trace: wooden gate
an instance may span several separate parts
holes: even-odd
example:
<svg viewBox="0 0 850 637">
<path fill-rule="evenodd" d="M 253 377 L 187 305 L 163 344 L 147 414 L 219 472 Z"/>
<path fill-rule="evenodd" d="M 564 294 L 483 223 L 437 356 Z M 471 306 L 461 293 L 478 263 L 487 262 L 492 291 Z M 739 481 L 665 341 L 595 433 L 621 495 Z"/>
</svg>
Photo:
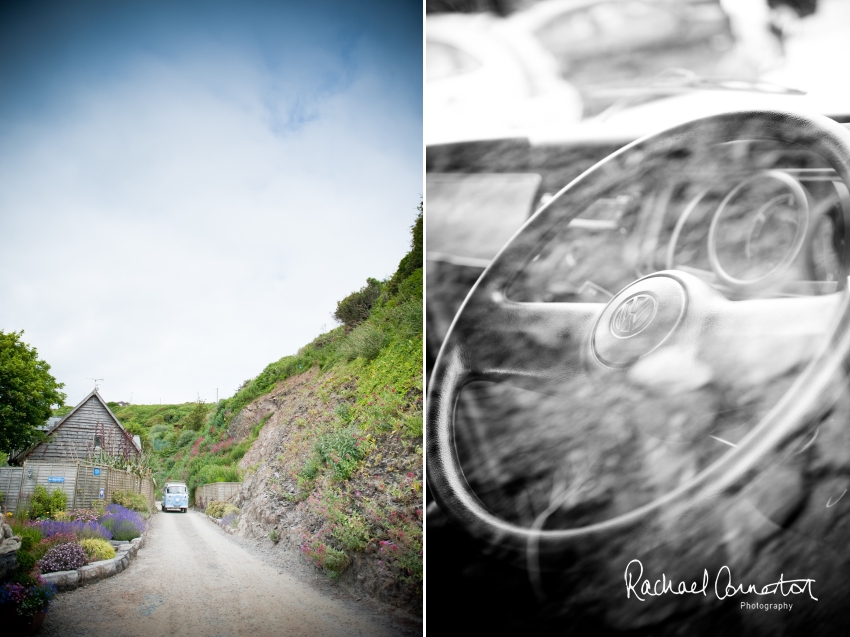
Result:
<svg viewBox="0 0 850 637">
<path fill-rule="evenodd" d="M 2 505 L 2 513 L 9 511 L 13 512 L 17 510 L 22 482 L 23 476 L 23 468 L 19 467 L 0 467 L 0 491 L 3 495 L 0 498 Z"/>
</svg>

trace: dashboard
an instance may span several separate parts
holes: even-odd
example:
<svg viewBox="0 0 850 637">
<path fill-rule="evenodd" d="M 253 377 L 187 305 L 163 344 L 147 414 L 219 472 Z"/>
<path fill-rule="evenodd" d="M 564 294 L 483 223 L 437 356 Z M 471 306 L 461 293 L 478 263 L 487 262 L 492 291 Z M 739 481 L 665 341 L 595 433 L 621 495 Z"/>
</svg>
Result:
<svg viewBox="0 0 850 637">
<path fill-rule="evenodd" d="M 792 145 L 758 141 L 728 143 L 653 162 L 629 177 L 612 179 L 610 186 L 575 216 L 570 223 L 557 228 L 541 242 L 540 249 L 530 262 L 521 266 L 508 291 L 508 297 L 519 302 L 600 302 L 608 299 L 633 280 L 659 270 L 679 270 L 693 274 L 732 299 L 817 295 L 837 292 L 847 286 L 846 220 L 850 210 L 850 194 L 831 168 L 811 152 Z"/>
</svg>

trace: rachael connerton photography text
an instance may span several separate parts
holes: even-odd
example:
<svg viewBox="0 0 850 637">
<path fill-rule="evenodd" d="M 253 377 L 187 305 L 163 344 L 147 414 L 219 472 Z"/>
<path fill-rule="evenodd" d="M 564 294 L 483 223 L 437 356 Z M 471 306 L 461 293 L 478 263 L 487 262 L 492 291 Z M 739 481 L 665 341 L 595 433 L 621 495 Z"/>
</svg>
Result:
<svg viewBox="0 0 850 637">
<path fill-rule="evenodd" d="M 643 579 L 644 569 L 639 559 L 633 559 L 628 564 L 624 573 L 627 598 L 631 598 L 632 593 L 640 601 L 645 601 L 646 596 L 659 596 L 669 593 L 676 595 L 689 594 L 702 594 L 706 597 L 710 580 L 708 570 L 704 569 L 701 585 L 695 581 L 688 584 L 683 581 L 676 583 L 664 574 L 653 583 L 648 579 Z M 718 571 L 714 583 L 714 593 L 719 600 L 739 594 L 774 595 L 779 593 L 784 597 L 806 593 L 816 602 L 818 598 L 814 596 L 812 586 L 814 579 L 784 579 L 784 574 L 780 574 L 779 580 L 759 587 L 753 584 L 734 584 L 730 568 L 724 565 Z"/>
</svg>

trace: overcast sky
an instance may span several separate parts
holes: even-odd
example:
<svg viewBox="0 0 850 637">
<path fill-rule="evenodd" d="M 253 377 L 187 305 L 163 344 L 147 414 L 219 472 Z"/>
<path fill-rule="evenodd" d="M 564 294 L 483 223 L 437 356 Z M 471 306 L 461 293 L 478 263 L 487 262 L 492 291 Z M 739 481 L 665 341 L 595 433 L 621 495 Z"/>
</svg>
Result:
<svg viewBox="0 0 850 637">
<path fill-rule="evenodd" d="M 24 338 L 52 368 L 73 406 L 93 388 L 92 378 L 104 378 L 100 390 L 105 399 L 138 403 L 171 403 L 231 396 L 240 383 L 335 325 L 331 317 L 337 301 L 365 284 L 366 277 L 389 277 L 409 247 L 410 231 L 422 191 L 422 10 L 419 2 L 125 2 L 20 2 L 0 9 L 0 331 L 25 330 Z"/>
</svg>

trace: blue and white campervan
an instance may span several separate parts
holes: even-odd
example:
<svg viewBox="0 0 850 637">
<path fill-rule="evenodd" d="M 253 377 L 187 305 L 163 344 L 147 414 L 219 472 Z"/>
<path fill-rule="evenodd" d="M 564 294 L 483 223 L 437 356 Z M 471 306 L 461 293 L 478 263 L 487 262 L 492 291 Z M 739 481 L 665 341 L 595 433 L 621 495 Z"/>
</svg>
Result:
<svg viewBox="0 0 850 637">
<path fill-rule="evenodd" d="M 185 513 L 188 508 L 188 489 L 184 482 L 167 482 L 163 490 L 163 498 L 161 507 L 163 512 L 176 509 Z"/>
</svg>

